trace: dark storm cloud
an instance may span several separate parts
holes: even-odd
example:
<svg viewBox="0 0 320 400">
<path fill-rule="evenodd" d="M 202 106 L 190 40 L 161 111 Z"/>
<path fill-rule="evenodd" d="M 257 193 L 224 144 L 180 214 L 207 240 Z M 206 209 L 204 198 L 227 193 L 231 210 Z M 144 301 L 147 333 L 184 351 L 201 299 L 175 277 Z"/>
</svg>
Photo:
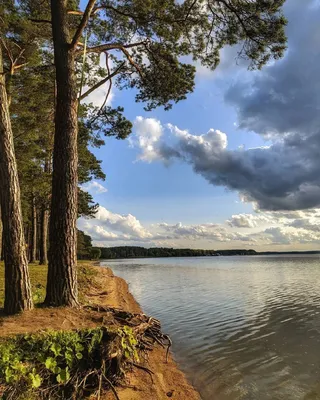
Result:
<svg viewBox="0 0 320 400">
<path fill-rule="evenodd" d="M 319 73 L 320 55 L 320 10 L 319 3 L 315 1 L 288 0 L 285 10 L 288 21 L 287 33 L 288 37 L 288 51 L 285 58 L 263 69 L 261 73 L 256 74 L 254 79 L 248 74 L 249 81 L 239 81 L 226 92 L 226 99 L 238 109 L 239 127 L 254 131 L 259 134 L 272 135 L 298 134 L 303 137 L 319 133 L 320 119 L 320 99 L 319 95 L 320 85 Z"/>
</svg>

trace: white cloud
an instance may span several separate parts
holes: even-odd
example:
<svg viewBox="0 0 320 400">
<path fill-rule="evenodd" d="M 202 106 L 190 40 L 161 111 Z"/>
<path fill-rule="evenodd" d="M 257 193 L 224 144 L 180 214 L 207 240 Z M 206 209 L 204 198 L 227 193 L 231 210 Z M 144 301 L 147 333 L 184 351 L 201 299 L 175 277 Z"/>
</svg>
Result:
<svg viewBox="0 0 320 400">
<path fill-rule="evenodd" d="M 226 221 L 228 225 L 232 227 L 243 228 L 253 228 L 263 224 L 267 224 L 270 220 L 267 216 L 263 215 L 243 214 L 239 214 L 237 215 L 233 215 L 230 219 Z"/>
<path fill-rule="evenodd" d="M 100 194 L 105 193 L 109 190 L 102 185 L 96 181 L 91 181 L 87 183 L 83 185 L 82 184 L 82 189 L 93 194 Z"/>
<path fill-rule="evenodd" d="M 100 223 L 104 226 L 109 228 L 115 231 L 120 232 L 127 235 L 131 235 L 137 238 L 142 239 L 147 238 L 152 236 L 141 224 L 139 220 L 134 216 L 130 214 L 124 215 L 117 214 L 112 212 L 101 206 L 100 206 L 96 215 L 95 220 Z"/>
<path fill-rule="evenodd" d="M 137 145 L 142 151 L 138 159 L 148 162 L 152 162 L 158 158 L 158 154 L 155 147 L 158 143 L 163 133 L 163 128 L 159 120 L 152 118 L 144 118 L 138 115 L 134 122 L 134 128 L 136 132 L 137 141 Z"/>
</svg>

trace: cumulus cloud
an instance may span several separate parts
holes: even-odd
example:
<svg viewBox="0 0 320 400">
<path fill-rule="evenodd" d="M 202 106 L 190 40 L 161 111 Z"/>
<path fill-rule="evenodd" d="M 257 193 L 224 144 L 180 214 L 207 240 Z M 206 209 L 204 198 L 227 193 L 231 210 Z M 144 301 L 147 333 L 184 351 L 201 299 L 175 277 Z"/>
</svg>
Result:
<svg viewBox="0 0 320 400">
<path fill-rule="evenodd" d="M 158 225 L 168 234 L 170 238 L 175 239 L 179 239 L 184 238 L 190 240 L 197 240 L 202 239 L 210 241 L 219 242 L 241 241 L 246 242 L 254 242 L 253 238 L 247 235 L 242 234 L 228 231 L 226 228 L 218 224 L 209 223 L 205 224 L 191 225 L 184 225 L 181 223 L 173 224 L 169 224 L 163 223 Z"/>
<path fill-rule="evenodd" d="M 262 215 L 244 214 L 240 214 L 236 215 L 232 215 L 232 217 L 228 220 L 226 222 L 229 226 L 239 228 L 253 228 L 263 224 L 267 224 L 270 220 L 271 219 L 266 216 Z"/>
<path fill-rule="evenodd" d="M 142 225 L 138 219 L 134 216 L 130 214 L 124 215 L 117 214 L 112 212 L 101 206 L 100 206 L 96 215 L 95 222 L 103 224 L 101 225 L 110 229 L 127 235 L 131 235 L 137 238 L 141 239 L 148 238 L 152 236 Z"/>
<path fill-rule="evenodd" d="M 313 144 L 302 146 L 295 143 L 291 144 L 280 142 L 272 146 L 255 148 L 231 150 L 227 148 L 227 135 L 219 130 L 211 129 L 206 133 L 201 135 L 195 135 L 170 124 L 164 126 L 155 119 L 151 125 L 152 118 L 137 117 L 139 124 L 135 125 L 137 144 L 141 150 L 140 159 L 148 162 L 158 160 L 168 162 L 174 159 L 180 159 L 190 164 L 196 173 L 200 174 L 213 185 L 219 185 L 238 191 L 245 200 L 256 202 L 261 209 L 278 210 L 292 210 L 309 208 L 320 204 L 320 169 L 318 161 L 318 151 Z M 169 130 L 176 140 L 171 146 L 165 143 L 164 130 Z M 146 135 L 149 141 L 143 140 Z M 154 129 L 149 129 L 150 125 Z"/>
<path fill-rule="evenodd" d="M 145 118 L 138 116 L 134 122 L 134 128 L 139 134 L 137 137 L 137 144 L 142 150 L 141 154 L 139 155 L 139 159 L 147 162 L 151 162 L 159 158 L 159 155 L 154 146 L 159 143 L 163 133 L 163 129 L 161 123 L 157 120 L 153 118 Z M 133 141 L 133 145 L 135 144 Z"/>
<path fill-rule="evenodd" d="M 270 240 L 271 244 L 276 245 L 290 245 L 311 243 L 315 243 L 319 242 L 320 235 L 303 229 L 297 229 L 282 227 L 272 227 L 265 230 L 264 233 L 266 236 L 266 238 Z"/>
<path fill-rule="evenodd" d="M 98 182 L 96 181 L 91 181 L 87 183 L 83 185 L 82 184 L 82 189 L 93 194 L 100 194 L 105 193 L 108 191 L 107 188 L 106 188 Z"/>
</svg>

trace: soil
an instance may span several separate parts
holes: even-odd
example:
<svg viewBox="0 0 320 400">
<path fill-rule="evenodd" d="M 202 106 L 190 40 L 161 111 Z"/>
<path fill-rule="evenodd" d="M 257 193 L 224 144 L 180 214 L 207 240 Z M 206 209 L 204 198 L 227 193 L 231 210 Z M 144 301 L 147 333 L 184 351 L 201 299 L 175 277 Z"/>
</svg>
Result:
<svg viewBox="0 0 320 400">
<path fill-rule="evenodd" d="M 153 372 L 152 376 L 143 370 L 135 368 L 132 372 L 128 372 L 124 386 L 116 388 L 120 400 L 161 400 L 171 398 L 177 400 L 199 400 L 200 396 L 188 382 L 185 376 L 178 368 L 171 354 L 166 363 L 166 349 L 156 345 L 152 351 L 148 352 L 148 358 L 139 363 Z M 100 312 L 81 309 L 57 308 L 37 308 L 17 316 L 8 317 L 0 315 L 0 336 L 8 336 L 39 331 L 46 329 L 57 330 L 65 330 L 86 328 L 96 326 L 105 321 Z M 133 313 L 141 313 L 141 308 L 129 291 L 128 284 L 122 279 L 113 275 L 112 269 L 95 266 L 91 266 L 97 274 L 92 279 L 84 294 L 85 302 L 93 304 L 118 308 Z M 111 392 L 102 397 L 106 400 L 113 400 L 114 396 Z"/>
</svg>

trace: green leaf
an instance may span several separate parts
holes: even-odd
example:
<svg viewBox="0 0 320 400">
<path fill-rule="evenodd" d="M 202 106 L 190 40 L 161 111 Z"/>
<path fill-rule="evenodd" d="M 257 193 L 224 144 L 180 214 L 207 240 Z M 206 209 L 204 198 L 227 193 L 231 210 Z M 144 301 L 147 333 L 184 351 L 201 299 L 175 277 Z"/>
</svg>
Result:
<svg viewBox="0 0 320 400">
<path fill-rule="evenodd" d="M 61 346 L 57 343 L 53 343 L 50 348 L 50 349 L 54 354 L 56 356 L 60 355 L 61 351 Z"/>
<path fill-rule="evenodd" d="M 45 365 L 48 370 L 53 371 L 54 371 L 56 366 L 57 366 L 57 363 L 55 359 L 51 357 L 48 357 L 45 361 Z"/>
<path fill-rule="evenodd" d="M 29 373 L 29 377 L 31 381 L 31 385 L 33 388 L 37 388 L 41 386 L 42 380 L 39 374 Z"/>
<path fill-rule="evenodd" d="M 62 369 L 60 373 L 58 374 L 56 378 L 58 383 L 66 383 L 70 378 L 70 374 L 68 370 L 68 367 L 65 368 L 67 369 Z"/>
</svg>

